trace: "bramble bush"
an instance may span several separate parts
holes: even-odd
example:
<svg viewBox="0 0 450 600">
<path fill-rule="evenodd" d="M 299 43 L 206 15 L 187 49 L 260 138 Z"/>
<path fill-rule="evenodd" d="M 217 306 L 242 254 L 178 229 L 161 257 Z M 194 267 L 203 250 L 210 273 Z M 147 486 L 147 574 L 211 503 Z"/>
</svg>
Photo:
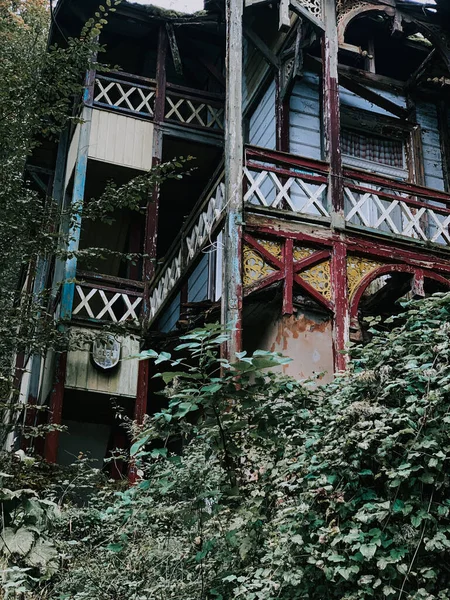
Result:
<svg viewBox="0 0 450 600">
<path fill-rule="evenodd" d="M 59 570 L 49 575 L 31 569 L 23 598 L 126 600 L 334 599 L 443 600 L 450 598 L 449 559 L 450 540 L 448 459 L 450 455 L 449 420 L 450 295 L 440 295 L 406 304 L 404 313 L 387 325 L 372 323 L 373 340 L 364 347 L 354 347 L 349 372 L 337 376 L 334 382 L 321 388 L 274 373 L 270 369 L 288 360 L 269 352 L 241 355 L 233 366 L 217 357 L 224 335 L 216 325 L 184 335 L 174 354 L 146 351 L 140 357 L 160 365 L 168 405 L 137 430 L 131 453 L 140 479 L 133 487 L 115 490 L 110 484 L 92 487 L 89 501 L 81 506 L 71 501 L 52 517 L 51 539 L 58 554 Z"/>
</svg>

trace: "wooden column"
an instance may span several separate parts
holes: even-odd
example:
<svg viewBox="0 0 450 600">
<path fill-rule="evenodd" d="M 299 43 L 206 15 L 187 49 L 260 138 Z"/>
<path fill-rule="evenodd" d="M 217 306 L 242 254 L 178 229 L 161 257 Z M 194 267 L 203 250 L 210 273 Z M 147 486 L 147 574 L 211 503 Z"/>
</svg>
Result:
<svg viewBox="0 0 450 600">
<path fill-rule="evenodd" d="M 80 238 L 82 215 L 82 208 L 86 183 L 86 179 L 90 133 L 91 129 L 93 96 L 95 80 L 95 71 L 92 70 L 87 73 L 85 89 L 83 101 L 84 105 L 82 116 L 83 122 L 79 125 L 80 131 L 76 161 L 75 165 L 73 189 L 71 202 L 72 208 L 76 213 L 72 216 L 72 222 L 69 231 L 67 248 L 68 252 L 74 252 L 78 251 Z M 64 274 L 64 282 L 62 290 L 60 319 L 64 321 L 70 320 L 72 314 L 72 310 L 75 288 L 74 280 L 76 275 L 77 258 L 74 256 L 66 260 Z"/>
<path fill-rule="evenodd" d="M 242 60 L 243 36 L 242 32 L 243 0 L 226 0 L 226 80 L 227 88 L 225 130 L 225 195 L 227 210 L 225 228 L 223 233 L 224 253 L 222 309 L 222 321 L 230 330 L 230 339 L 226 349 L 228 358 L 233 359 L 242 346 L 242 246 L 243 212 L 242 180 L 243 176 L 243 135 L 242 112 Z"/>
<path fill-rule="evenodd" d="M 328 192 L 328 203 L 331 214 L 331 227 L 342 230 L 345 226 L 343 177 L 341 149 L 340 142 L 340 112 L 338 70 L 338 39 L 335 0 L 324 0 L 324 8 L 325 30 L 322 40 L 322 59 L 323 66 L 322 81 L 323 121 L 324 125 L 325 157 L 330 165 Z M 349 312 L 347 282 L 347 253 L 344 235 L 334 245 L 331 260 L 332 293 L 334 309 L 333 334 L 334 366 L 337 371 L 346 369 L 347 356 L 343 354 L 349 337 Z"/>
<path fill-rule="evenodd" d="M 146 331 L 150 312 L 150 283 L 154 276 L 156 268 L 158 223 L 160 190 L 156 185 L 146 209 L 144 243 L 143 275 L 144 289 L 143 314 L 142 318 L 144 331 Z M 152 167 L 159 165 L 162 157 L 162 124 L 164 120 L 165 112 L 166 78 L 166 62 L 168 42 L 165 26 L 160 24 L 158 42 L 156 76 L 156 93 L 154 115 L 154 125 Z M 149 366 L 148 361 L 140 361 L 138 370 L 137 393 L 134 411 L 134 419 L 141 425 L 147 410 L 147 403 L 149 380 Z M 133 482 L 136 476 L 134 466 L 130 463 L 129 472 L 129 479 Z"/>
<path fill-rule="evenodd" d="M 333 337 L 333 343 L 334 365 L 335 371 L 340 371 L 345 370 L 347 363 L 347 355 L 343 353 L 349 340 L 349 328 L 350 324 L 349 313 L 349 305 L 347 287 L 347 248 L 344 241 L 339 241 L 334 243 L 331 259 L 331 275 L 332 293 L 334 308 Z"/>
<path fill-rule="evenodd" d="M 324 0 L 325 31 L 322 40 L 322 62 L 323 66 L 322 81 L 323 122 L 324 126 L 325 158 L 330 164 L 329 188 L 328 192 L 329 204 L 332 215 L 332 226 L 341 227 L 345 226 L 344 211 L 344 200 L 342 170 L 342 161 L 340 143 L 340 113 L 338 71 L 338 39 L 336 17 L 335 0 Z"/>
<path fill-rule="evenodd" d="M 277 75 L 276 84 L 276 149 L 285 152 L 290 152 L 290 136 L 289 123 L 290 101 L 290 93 L 282 97 L 281 88 L 281 70 L 279 70 Z"/>
<path fill-rule="evenodd" d="M 67 358 L 67 353 L 63 352 L 57 358 L 55 382 L 50 396 L 49 415 L 49 425 L 60 425 L 62 422 L 62 416 L 65 378 L 66 374 Z M 56 463 L 59 443 L 59 431 L 55 430 L 47 433 L 45 441 L 44 452 L 44 457 L 47 462 L 52 463 Z"/>
</svg>

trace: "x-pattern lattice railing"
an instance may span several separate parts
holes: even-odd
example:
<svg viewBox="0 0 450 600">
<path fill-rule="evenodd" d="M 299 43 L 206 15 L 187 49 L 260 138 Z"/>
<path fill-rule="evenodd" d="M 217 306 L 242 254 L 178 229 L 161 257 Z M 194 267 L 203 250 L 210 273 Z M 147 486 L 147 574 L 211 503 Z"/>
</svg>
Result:
<svg viewBox="0 0 450 600">
<path fill-rule="evenodd" d="M 246 165 L 244 169 L 244 180 L 245 188 L 244 199 L 245 203 L 310 215 L 324 217 L 329 217 L 327 202 L 328 185 L 327 168 L 324 164 L 317 161 L 308 161 L 304 159 L 294 159 L 273 151 L 264 151 L 254 148 L 248 147 L 246 151 Z"/>
<path fill-rule="evenodd" d="M 435 191 L 405 183 L 382 180 L 353 172 L 346 172 L 346 177 L 344 189 L 346 222 L 352 225 L 424 241 L 450 245 L 450 195 L 439 191 Z"/>
<path fill-rule="evenodd" d="M 222 102 L 201 96 L 197 96 L 189 94 L 189 89 L 185 92 L 177 91 L 171 91 L 170 86 L 166 92 L 166 99 L 165 120 L 174 121 L 183 125 L 222 130 L 224 129 L 224 107 Z"/>
<path fill-rule="evenodd" d="M 142 292 L 131 290 L 125 290 L 108 286 L 101 283 L 81 282 L 76 284 L 75 289 L 75 296 L 72 314 L 74 318 L 84 318 L 98 320 L 111 321 L 115 323 L 129 321 L 138 321 L 142 302 Z"/>
<path fill-rule="evenodd" d="M 97 76 L 95 82 L 94 105 L 104 106 L 127 112 L 135 113 L 152 118 L 154 117 L 155 87 L 152 85 L 144 85 L 135 81 L 130 81 L 104 76 Z"/>
<path fill-rule="evenodd" d="M 224 213 L 225 201 L 224 175 L 222 171 L 201 201 L 198 210 L 173 245 L 173 251 L 169 253 L 171 257 L 161 271 L 155 283 L 150 296 L 150 319 L 154 319 L 162 306 L 182 276 L 197 257 L 199 252 L 213 241 L 212 237 L 216 233 Z"/>
</svg>

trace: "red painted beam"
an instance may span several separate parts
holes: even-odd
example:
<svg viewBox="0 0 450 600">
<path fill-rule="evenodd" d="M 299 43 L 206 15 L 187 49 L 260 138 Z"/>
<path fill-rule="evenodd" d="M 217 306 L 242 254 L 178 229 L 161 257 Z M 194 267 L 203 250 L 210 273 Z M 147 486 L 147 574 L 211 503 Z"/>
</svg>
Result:
<svg viewBox="0 0 450 600">
<path fill-rule="evenodd" d="M 293 312 L 293 284 L 294 280 L 293 263 L 293 243 L 292 239 L 286 239 L 283 249 L 284 265 L 284 279 L 283 302 L 283 315 L 291 315 Z"/>
<path fill-rule="evenodd" d="M 347 286 L 347 255 L 345 242 L 336 242 L 334 246 L 331 258 L 331 282 L 334 306 L 333 341 L 334 361 L 335 371 L 340 371 L 345 370 L 347 363 L 347 357 L 344 353 L 348 339 L 349 331 L 349 310 Z"/>
<path fill-rule="evenodd" d="M 62 416 L 64 392 L 64 387 L 67 364 L 67 352 L 62 352 L 57 359 L 55 378 L 55 383 L 50 396 L 49 415 L 48 423 L 51 425 L 61 425 L 62 421 Z M 56 463 L 58 450 L 60 432 L 56 430 L 47 433 L 45 441 L 44 452 L 44 457 L 47 462 L 52 463 Z"/>
</svg>

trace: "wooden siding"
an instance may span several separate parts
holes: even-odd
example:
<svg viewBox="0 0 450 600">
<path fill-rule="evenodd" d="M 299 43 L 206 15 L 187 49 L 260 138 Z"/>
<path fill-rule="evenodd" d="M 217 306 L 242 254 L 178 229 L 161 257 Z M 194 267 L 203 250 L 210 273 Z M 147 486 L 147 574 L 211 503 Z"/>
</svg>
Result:
<svg viewBox="0 0 450 600">
<path fill-rule="evenodd" d="M 209 254 L 203 254 L 202 258 L 188 279 L 188 302 L 200 302 L 206 300 L 208 297 L 209 269 Z"/>
<path fill-rule="evenodd" d="M 254 96 L 260 88 L 265 77 L 269 69 L 269 66 L 258 50 L 244 37 L 243 50 L 244 73 L 243 82 L 243 110 L 246 110 Z"/>
<path fill-rule="evenodd" d="M 181 298 L 179 292 L 172 301 L 167 307 L 160 318 L 158 324 L 157 329 L 162 332 L 166 333 L 171 331 L 175 329 L 176 324 L 180 317 L 180 304 Z"/>
<path fill-rule="evenodd" d="M 291 97 L 290 104 L 290 152 L 302 156 L 314 159 L 322 159 L 321 107 L 320 98 L 320 81 L 318 75 L 310 73 L 305 73 L 304 77 L 295 83 Z"/>
<path fill-rule="evenodd" d="M 275 82 L 272 81 L 267 90 L 255 109 L 250 118 L 249 125 L 249 142 L 250 144 L 270 149 L 276 149 L 276 122 L 275 99 L 276 91 Z"/>
<path fill-rule="evenodd" d="M 392 113 L 382 108 L 341 86 L 339 88 L 340 100 L 341 106 L 345 106 L 351 108 L 363 110 L 385 116 L 396 118 Z M 380 96 L 392 102 L 402 108 L 406 108 L 406 98 L 400 94 L 396 94 L 377 88 L 367 88 Z"/>
<path fill-rule="evenodd" d="M 68 351 L 65 388 L 76 389 L 125 397 L 135 397 L 137 388 L 138 360 L 123 360 L 139 352 L 139 342 L 127 336 L 121 338 L 121 361 L 118 367 L 110 374 L 96 369 L 92 364 L 88 344 L 85 350 Z M 72 328 L 72 332 L 76 334 L 77 332 L 87 334 L 92 331 L 84 328 Z"/>
<path fill-rule="evenodd" d="M 89 157 L 95 159 L 136 169 L 147 170 L 151 169 L 153 137 L 153 124 L 147 121 L 106 111 L 94 109 L 93 113 L 89 149 Z"/>
<path fill-rule="evenodd" d="M 422 136 L 424 163 L 425 185 L 431 188 L 444 191 L 445 185 L 443 171 L 439 129 L 437 111 L 436 105 L 432 103 L 423 101 L 417 101 L 416 106 L 417 121 L 422 129 Z"/>
</svg>

